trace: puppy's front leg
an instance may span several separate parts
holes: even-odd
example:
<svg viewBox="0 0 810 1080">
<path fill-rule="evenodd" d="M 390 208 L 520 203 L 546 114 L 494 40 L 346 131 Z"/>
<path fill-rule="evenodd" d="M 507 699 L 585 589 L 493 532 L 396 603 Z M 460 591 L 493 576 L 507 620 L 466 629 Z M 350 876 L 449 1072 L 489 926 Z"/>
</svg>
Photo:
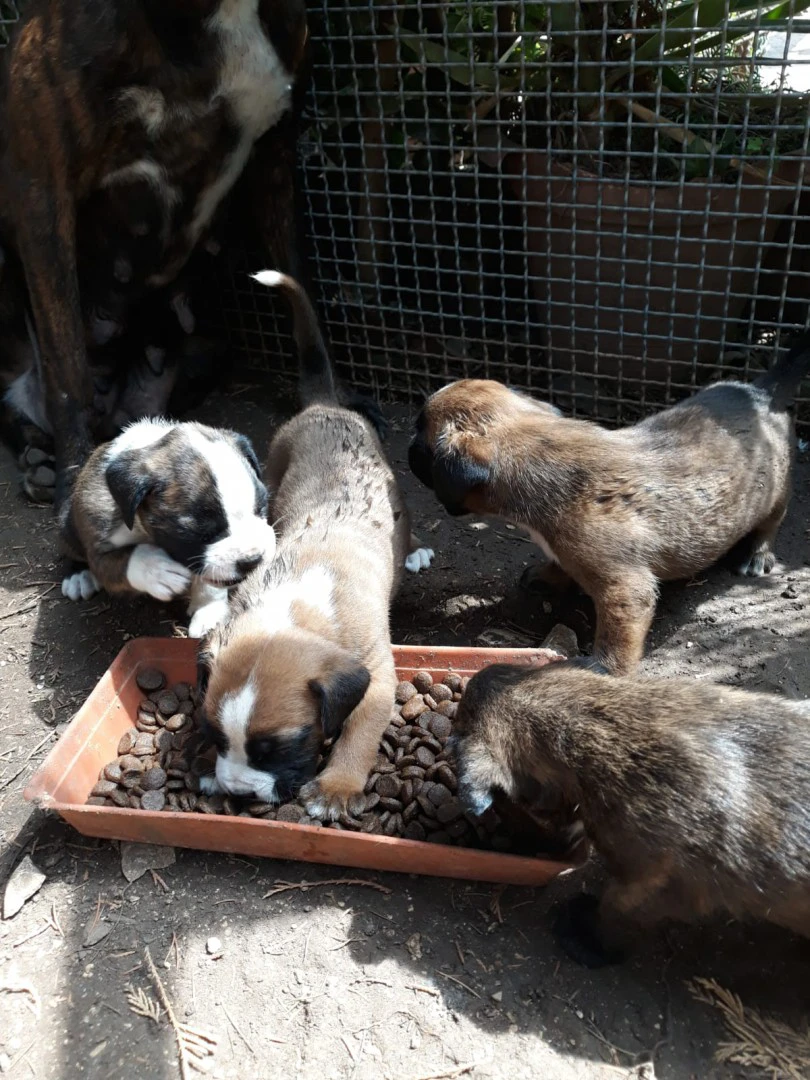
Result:
<svg viewBox="0 0 810 1080">
<path fill-rule="evenodd" d="M 86 598 L 102 588 L 111 593 L 131 591 L 146 593 L 160 601 L 167 602 L 188 590 L 192 579 L 191 572 L 175 561 L 159 547 L 149 544 L 140 544 L 133 547 L 92 555 L 89 560 L 89 570 L 77 572 L 65 578 L 62 584 L 62 594 L 74 600 Z M 88 592 L 91 578 L 96 587 Z"/>
<path fill-rule="evenodd" d="M 194 639 L 202 638 L 227 618 L 229 609 L 227 588 L 212 585 L 195 576 L 192 582 L 188 609 L 188 613 L 191 617 L 188 629 L 188 637 Z"/>
<path fill-rule="evenodd" d="M 628 571 L 621 579 L 598 584 L 586 589 L 594 601 L 597 619 L 594 654 L 612 674 L 621 675 L 633 673 L 643 657 L 645 643 L 654 615 L 657 597 L 657 581 L 650 571 Z"/>
<path fill-rule="evenodd" d="M 300 796 L 312 818 L 336 820 L 342 813 L 360 814 L 365 806 L 364 787 L 375 762 L 381 738 L 390 720 L 396 686 L 396 674 L 392 660 L 372 671 L 370 685 L 362 701 L 348 719 L 332 750 L 329 763 L 317 779 L 302 787 Z"/>
</svg>

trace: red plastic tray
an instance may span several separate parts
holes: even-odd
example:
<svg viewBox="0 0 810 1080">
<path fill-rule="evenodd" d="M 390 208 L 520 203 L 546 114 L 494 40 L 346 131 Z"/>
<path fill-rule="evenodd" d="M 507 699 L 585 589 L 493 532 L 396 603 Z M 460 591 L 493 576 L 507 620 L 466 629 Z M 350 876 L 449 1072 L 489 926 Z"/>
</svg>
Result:
<svg viewBox="0 0 810 1080">
<path fill-rule="evenodd" d="M 351 867 L 534 886 L 546 884 L 570 865 L 556 861 L 267 820 L 166 811 L 157 812 L 85 805 L 103 766 L 115 758 L 121 734 L 133 726 L 138 704 L 143 696 L 136 683 L 137 669 L 148 665 L 162 669 L 170 681 L 196 681 L 196 644 L 188 639 L 134 639 L 124 647 L 27 786 L 24 798 L 58 813 L 83 835 Z M 491 663 L 544 664 L 558 657 L 544 649 L 475 649 L 405 646 L 392 649 L 400 678 L 406 679 L 419 669 L 442 678 L 449 670 L 468 675 Z"/>
</svg>

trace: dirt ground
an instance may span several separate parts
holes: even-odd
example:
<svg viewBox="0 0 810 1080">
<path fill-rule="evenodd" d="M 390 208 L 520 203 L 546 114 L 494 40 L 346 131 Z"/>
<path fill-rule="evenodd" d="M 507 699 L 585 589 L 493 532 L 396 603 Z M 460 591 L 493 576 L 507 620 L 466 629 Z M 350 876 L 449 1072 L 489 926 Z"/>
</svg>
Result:
<svg viewBox="0 0 810 1080">
<path fill-rule="evenodd" d="M 560 953 L 548 930 L 551 906 L 597 871 L 576 872 L 541 891 L 340 870 L 178 849 L 174 863 L 127 885 L 116 844 L 88 839 L 22 802 L 24 784 L 128 637 L 172 634 L 185 613 L 147 600 L 73 604 L 60 596 L 60 566 L 50 509 L 28 506 L 19 495 L 13 462 L 5 455 L 0 463 L 0 883 L 26 851 L 47 877 L 40 891 L 12 918 L 0 924 L 0 1075 L 58 1080 L 178 1076 L 177 1054 L 171 1029 L 129 1010 L 128 987 L 157 997 L 143 957 L 148 947 L 179 1021 L 215 1035 L 216 1047 L 206 1066 L 209 1076 L 349 1080 L 449 1077 L 607 1080 L 622 1075 L 691 1080 L 752 1075 L 737 1065 L 716 1063 L 715 1054 L 728 1035 L 716 1010 L 692 999 L 687 982 L 705 976 L 738 993 L 744 1003 L 794 1025 L 806 1024 L 810 1010 L 809 945 L 774 929 L 717 922 L 694 928 L 667 928 L 652 936 L 627 965 L 590 973 Z M 810 462 L 805 454 L 796 476 L 796 493 L 778 545 L 783 571 L 761 582 L 743 581 L 720 569 L 664 590 L 644 671 L 718 680 L 802 698 L 810 695 L 810 547 L 808 533 Z M 516 580 L 533 558 L 533 545 L 501 524 L 449 520 L 406 470 L 408 410 L 392 407 L 388 447 L 412 503 L 417 528 L 437 551 L 433 569 L 406 581 L 393 613 L 394 642 L 536 645 L 556 621 L 576 629 L 582 648 L 589 647 L 593 612 L 583 597 L 527 597 Z M 263 448 L 279 416 L 257 387 L 236 386 L 208 401 L 200 418 L 242 428 Z M 321 882 L 347 876 L 365 878 L 385 887 L 332 885 L 266 897 L 276 882 Z"/>
</svg>

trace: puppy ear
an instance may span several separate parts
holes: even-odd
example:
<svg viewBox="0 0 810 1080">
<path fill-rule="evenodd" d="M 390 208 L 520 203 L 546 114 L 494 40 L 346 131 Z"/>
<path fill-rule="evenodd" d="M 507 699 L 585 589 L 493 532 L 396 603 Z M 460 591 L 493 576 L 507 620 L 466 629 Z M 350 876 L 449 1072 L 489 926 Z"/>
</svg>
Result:
<svg viewBox="0 0 810 1080">
<path fill-rule="evenodd" d="M 456 450 L 450 449 L 434 456 L 432 468 L 433 489 L 440 502 L 447 507 L 463 507 L 465 498 L 472 488 L 488 482 L 490 478 L 490 469 L 467 456 L 460 455 Z"/>
<path fill-rule="evenodd" d="M 206 693 L 213 664 L 221 648 L 221 628 L 218 626 L 213 629 L 199 642 L 197 652 L 197 685 L 198 703 L 201 704 Z"/>
<path fill-rule="evenodd" d="M 143 501 L 157 487 L 157 479 L 138 454 L 126 453 L 118 456 L 108 465 L 104 476 L 111 494 L 122 515 L 126 527 L 132 529 L 136 513 Z"/>
<path fill-rule="evenodd" d="M 309 687 L 320 701 L 322 730 L 325 739 L 333 739 L 339 735 L 346 720 L 363 699 L 370 683 L 370 673 L 363 665 L 356 665 L 336 672 L 330 676 L 321 680 L 314 679 L 309 682 Z"/>
<path fill-rule="evenodd" d="M 461 803 L 468 812 L 480 815 L 492 806 L 495 790 L 499 790 L 512 800 L 517 796 L 517 785 L 515 777 L 508 773 L 496 760 L 488 748 L 477 740 L 461 738 L 456 745 L 458 785 L 458 793 Z"/>
<path fill-rule="evenodd" d="M 260 464 L 251 441 L 247 436 L 239 433 L 234 433 L 234 441 L 238 450 L 242 453 L 247 460 L 258 477 L 262 480 L 262 473 Z"/>
</svg>

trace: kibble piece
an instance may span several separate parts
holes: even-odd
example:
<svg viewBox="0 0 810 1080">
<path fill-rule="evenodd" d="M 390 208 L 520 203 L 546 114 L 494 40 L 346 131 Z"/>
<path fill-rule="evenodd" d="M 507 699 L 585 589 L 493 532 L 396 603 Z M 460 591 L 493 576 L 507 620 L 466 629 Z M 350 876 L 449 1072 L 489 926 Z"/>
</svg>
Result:
<svg viewBox="0 0 810 1080">
<path fill-rule="evenodd" d="M 455 773 L 446 762 L 441 762 L 437 767 L 435 776 L 437 781 L 445 786 L 452 792 L 457 791 L 457 779 Z"/>
<path fill-rule="evenodd" d="M 129 807 L 136 810 L 141 809 L 141 804 L 140 797 L 133 793 L 129 793 Z"/>
<path fill-rule="evenodd" d="M 460 692 L 462 688 L 462 677 L 456 673 L 450 671 L 443 681 L 444 683 L 453 693 Z"/>
<path fill-rule="evenodd" d="M 100 779 L 94 786 L 91 792 L 91 796 L 104 798 L 111 795 L 113 791 L 117 790 L 117 785 L 116 783 L 106 779 Z"/>
<path fill-rule="evenodd" d="M 192 688 L 190 684 L 185 682 L 175 683 L 171 688 L 171 692 L 177 697 L 178 701 L 184 701 L 190 699 L 192 694 Z"/>
<path fill-rule="evenodd" d="M 178 712 L 188 717 L 192 716 L 195 710 L 194 702 L 190 700 L 180 700 L 178 708 Z"/>
<path fill-rule="evenodd" d="M 426 769 L 435 763 L 435 754 L 428 747 L 421 745 L 415 751 L 416 762 L 421 768 Z"/>
<path fill-rule="evenodd" d="M 403 803 L 400 799 L 394 798 L 381 797 L 379 804 L 384 810 L 388 810 L 392 812 L 401 812 L 403 809 Z"/>
<path fill-rule="evenodd" d="M 155 743 L 153 734 L 145 732 L 139 732 L 131 751 L 132 754 L 142 758 L 152 756 L 155 752 Z"/>
<path fill-rule="evenodd" d="M 452 721 L 450 717 L 435 712 L 431 714 L 428 727 L 429 731 L 437 738 L 441 740 L 446 740 L 452 732 Z"/>
<path fill-rule="evenodd" d="M 423 695 L 423 699 L 429 710 L 434 711 L 436 710 L 438 702 L 433 696 L 432 693 L 426 693 Z"/>
<path fill-rule="evenodd" d="M 433 679 L 431 675 L 428 671 L 423 670 L 415 673 L 411 681 L 419 693 L 423 694 L 430 690 L 433 685 Z"/>
<path fill-rule="evenodd" d="M 173 739 L 171 733 L 163 729 L 159 729 L 155 736 L 155 745 L 157 750 L 161 753 L 166 753 L 172 749 Z"/>
<path fill-rule="evenodd" d="M 453 840 L 459 840 L 468 835 L 470 829 L 469 825 L 463 817 L 445 825 L 445 830 Z"/>
<path fill-rule="evenodd" d="M 106 797 L 91 795 L 87 800 L 87 805 L 104 806 L 108 805 Z"/>
<path fill-rule="evenodd" d="M 167 782 L 167 774 L 160 766 L 154 766 L 146 771 L 143 776 L 140 783 L 141 788 L 145 791 L 153 791 L 163 788 Z"/>
<path fill-rule="evenodd" d="M 141 797 L 141 805 L 142 809 L 155 812 L 162 811 L 166 804 L 166 794 L 161 790 L 146 790 Z"/>
<path fill-rule="evenodd" d="M 376 786 L 376 791 L 381 798 L 396 798 L 399 794 L 401 786 L 400 780 L 394 775 L 382 775 L 378 780 Z"/>
<path fill-rule="evenodd" d="M 183 713 L 176 712 L 170 713 L 165 721 L 165 727 L 167 731 L 174 733 L 178 732 L 187 723 L 187 718 Z"/>
<path fill-rule="evenodd" d="M 418 692 L 415 686 L 410 682 L 404 681 L 397 684 L 395 695 L 396 702 L 400 704 L 404 704 L 416 695 Z"/>
<path fill-rule="evenodd" d="M 451 839 L 447 832 L 443 830 L 438 830 L 428 835 L 426 839 L 429 842 L 440 844 L 449 844 Z"/>
<path fill-rule="evenodd" d="M 386 823 L 383 830 L 386 836 L 395 836 L 402 830 L 402 815 L 399 813 L 393 813 Z"/>
<path fill-rule="evenodd" d="M 408 823 L 416 817 L 420 810 L 420 804 L 415 800 L 406 805 L 403 811 L 403 819 L 406 824 Z"/>
<path fill-rule="evenodd" d="M 130 773 L 135 773 L 139 774 L 145 771 L 145 765 L 141 759 L 131 754 L 126 754 L 119 758 L 118 764 L 122 770 L 122 777 Z"/>
<path fill-rule="evenodd" d="M 367 813 L 373 810 L 380 802 L 380 795 L 375 791 L 370 791 L 366 796 L 364 813 Z"/>
<path fill-rule="evenodd" d="M 462 814 L 462 808 L 456 799 L 451 798 L 437 806 L 436 818 L 444 825 L 459 818 Z"/>
<path fill-rule="evenodd" d="M 435 683 L 431 689 L 431 695 L 437 704 L 441 702 L 452 701 L 452 691 L 447 685 L 440 683 Z"/>
<path fill-rule="evenodd" d="M 123 771 L 118 761 L 114 761 L 104 767 L 103 773 L 104 777 L 116 784 L 120 782 Z"/>
<path fill-rule="evenodd" d="M 129 754 L 137 739 L 139 734 L 135 728 L 131 728 L 124 733 L 121 737 L 118 744 L 117 753 L 119 756 Z"/>
<path fill-rule="evenodd" d="M 304 812 L 303 808 L 293 802 L 285 805 L 280 806 L 277 813 L 276 820 L 284 822 L 298 823 Z"/>
<path fill-rule="evenodd" d="M 404 839 L 419 841 L 424 841 L 427 835 L 423 826 L 417 821 L 410 821 L 403 827 L 402 835 Z"/>
<path fill-rule="evenodd" d="M 416 796 L 416 802 L 421 809 L 424 815 L 433 818 L 436 816 L 436 807 L 428 795 L 427 795 L 421 793 Z"/>
<path fill-rule="evenodd" d="M 178 712 L 179 701 L 176 695 L 171 691 L 164 691 L 158 698 L 156 703 L 159 711 L 166 717 L 170 717 Z"/>
<path fill-rule="evenodd" d="M 119 807 L 129 807 L 129 797 L 127 792 L 119 788 L 112 792 L 109 797 L 114 804 Z"/>
<path fill-rule="evenodd" d="M 436 712 L 451 720 L 455 719 L 458 710 L 458 706 L 457 702 L 451 700 L 449 701 L 443 701 L 438 703 Z"/>
<path fill-rule="evenodd" d="M 452 797 L 451 793 L 447 787 L 440 783 L 436 783 L 430 790 L 427 797 L 432 804 L 437 807 L 448 801 Z"/>
<path fill-rule="evenodd" d="M 151 693 L 162 690 L 166 683 L 166 679 L 163 673 L 159 669 L 153 668 L 141 668 L 136 676 L 136 682 L 139 688 L 146 693 Z"/>
<path fill-rule="evenodd" d="M 403 779 L 421 779 L 425 776 L 425 771 L 423 767 L 419 765 L 410 765 L 403 768 L 401 772 Z"/>
<path fill-rule="evenodd" d="M 404 704 L 401 711 L 402 718 L 407 721 L 412 721 L 428 710 L 428 707 L 425 703 L 421 695 L 416 695 Z"/>
</svg>

